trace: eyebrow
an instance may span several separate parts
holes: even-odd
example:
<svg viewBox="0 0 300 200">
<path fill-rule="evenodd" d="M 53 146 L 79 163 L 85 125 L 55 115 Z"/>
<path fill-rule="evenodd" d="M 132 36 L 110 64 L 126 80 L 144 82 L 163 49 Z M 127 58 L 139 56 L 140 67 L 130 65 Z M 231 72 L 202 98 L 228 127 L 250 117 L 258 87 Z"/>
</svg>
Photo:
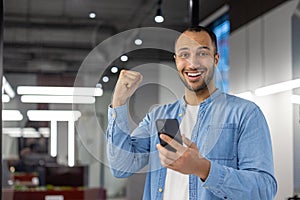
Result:
<svg viewBox="0 0 300 200">
<path fill-rule="evenodd" d="M 188 47 L 184 47 L 177 50 L 178 51 L 190 50 L 189 49 Z"/>
<path fill-rule="evenodd" d="M 196 49 L 199 50 L 205 49 L 209 50 L 211 49 L 207 46 L 201 46 Z M 181 51 L 187 50 L 191 49 L 187 47 L 183 47 L 179 49 L 176 51 Z"/>
<path fill-rule="evenodd" d="M 205 49 L 209 50 L 211 49 L 207 46 L 202 46 L 198 48 L 197 47 L 197 51 L 199 49 Z"/>
</svg>

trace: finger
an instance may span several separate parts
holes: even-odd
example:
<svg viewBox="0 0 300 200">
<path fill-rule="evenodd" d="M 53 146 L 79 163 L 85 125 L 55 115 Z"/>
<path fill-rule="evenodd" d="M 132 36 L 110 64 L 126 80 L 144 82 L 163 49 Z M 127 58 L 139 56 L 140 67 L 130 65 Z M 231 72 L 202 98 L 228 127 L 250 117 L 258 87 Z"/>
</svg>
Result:
<svg viewBox="0 0 300 200">
<path fill-rule="evenodd" d="M 132 80 L 137 80 L 141 79 L 142 76 L 141 73 L 134 71 L 126 70 L 122 70 L 121 73 L 122 76 L 128 78 Z"/>
<path fill-rule="evenodd" d="M 189 139 L 183 134 L 182 135 L 182 139 L 184 144 L 188 147 L 194 149 L 198 149 L 195 143 L 193 142 Z"/>
<path fill-rule="evenodd" d="M 127 70 L 123 69 L 122 71 L 121 69 L 121 72 L 124 76 L 125 74 L 128 75 L 139 75 L 140 73 L 136 71 L 131 70 Z"/>
<path fill-rule="evenodd" d="M 185 150 L 184 146 L 179 143 L 174 139 L 165 134 L 160 134 L 160 138 L 163 140 L 176 150 L 176 153 L 180 153 L 180 156 Z"/>
<path fill-rule="evenodd" d="M 157 144 L 157 148 L 159 152 L 160 153 L 166 157 L 171 158 L 169 159 L 174 159 L 178 158 L 178 156 L 175 152 L 171 151 L 170 151 L 164 147 L 160 144 Z"/>
<path fill-rule="evenodd" d="M 157 144 L 157 148 L 159 152 L 160 162 L 161 160 L 162 165 L 166 167 L 172 165 L 180 156 L 174 152 L 168 150 L 161 145 L 159 144 Z"/>
<path fill-rule="evenodd" d="M 127 85 L 126 83 L 127 88 L 129 88 L 137 86 L 141 83 L 142 79 L 143 78 L 137 77 L 136 78 L 128 80 L 127 81 Z"/>
<path fill-rule="evenodd" d="M 136 86 L 140 84 L 142 80 L 142 76 L 141 74 L 137 72 L 133 72 L 125 71 L 122 76 L 122 82 L 124 86 L 125 84 L 126 88 L 130 88 Z"/>
</svg>

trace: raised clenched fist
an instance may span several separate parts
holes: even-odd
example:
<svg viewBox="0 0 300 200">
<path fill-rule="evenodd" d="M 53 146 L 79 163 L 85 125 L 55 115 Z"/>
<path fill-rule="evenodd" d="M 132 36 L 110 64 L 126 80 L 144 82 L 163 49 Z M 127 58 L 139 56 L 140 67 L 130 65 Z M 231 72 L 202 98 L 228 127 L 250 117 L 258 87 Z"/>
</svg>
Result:
<svg viewBox="0 0 300 200">
<path fill-rule="evenodd" d="M 134 71 L 126 70 L 122 70 L 120 73 L 118 80 L 116 84 L 113 96 L 112 103 L 112 108 L 117 107 L 125 104 L 128 98 L 131 97 L 134 92 L 135 92 L 142 80 L 142 76 L 141 73 Z"/>
</svg>

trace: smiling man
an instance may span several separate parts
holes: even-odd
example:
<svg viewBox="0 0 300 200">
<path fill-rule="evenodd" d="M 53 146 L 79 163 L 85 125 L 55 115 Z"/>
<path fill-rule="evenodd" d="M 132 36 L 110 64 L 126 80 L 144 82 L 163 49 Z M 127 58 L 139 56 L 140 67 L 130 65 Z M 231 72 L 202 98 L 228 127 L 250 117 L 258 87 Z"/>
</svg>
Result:
<svg viewBox="0 0 300 200">
<path fill-rule="evenodd" d="M 215 34 L 208 29 L 199 26 L 187 29 L 180 35 L 175 44 L 175 61 L 179 75 L 185 86 L 185 96 L 171 104 L 161 106 L 148 113 L 136 129 L 131 134 L 128 123 L 126 102 L 136 90 L 142 80 L 142 75 L 134 71 L 122 71 L 115 88 L 112 104 L 109 108 L 109 121 L 107 130 L 108 156 L 113 174 L 117 177 L 127 177 L 137 172 L 144 167 L 148 165 L 148 171 L 145 186 L 143 199 L 150 200 L 183 200 L 192 199 L 196 200 L 233 199 L 239 200 L 243 199 L 268 200 L 273 199 L 278 189 L 274 175 L 271 139 L 267 123 L 259 107 L 252 102 L 224 93 L 216 88 L 214 80 L 214 75 L 219 59 L 216 38 Z M 170 151 L 160 144 L 155 123 L 157 119 L 176 118 L 180 123 L 180 130 L 182 134 L 183 146 L 163 133 L 160 137 L 177 151 Z"/>
</svg>

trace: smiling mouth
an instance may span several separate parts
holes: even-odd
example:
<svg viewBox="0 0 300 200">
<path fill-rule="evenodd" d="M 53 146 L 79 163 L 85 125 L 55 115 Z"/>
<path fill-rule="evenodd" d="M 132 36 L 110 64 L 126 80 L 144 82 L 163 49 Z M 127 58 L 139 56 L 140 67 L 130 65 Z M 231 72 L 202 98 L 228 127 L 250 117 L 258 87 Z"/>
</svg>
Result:
<svg viewBox="0 0 300 200">
<path fill-rule="evenodd" d="M 202 72 L 195 72 L 197 73 L 193 72 L 187 72 L 186 74 L 190 77 L 195 77 L 203 75 L 202 74 Z"/>
<path fill-rule="evenodd" d="M 194 78 L 199 77 L 205 73 L 205 70 L 198 70 L 200 71 L 186 72 L 184 73 L 189 77 Z"/>
</svg>

